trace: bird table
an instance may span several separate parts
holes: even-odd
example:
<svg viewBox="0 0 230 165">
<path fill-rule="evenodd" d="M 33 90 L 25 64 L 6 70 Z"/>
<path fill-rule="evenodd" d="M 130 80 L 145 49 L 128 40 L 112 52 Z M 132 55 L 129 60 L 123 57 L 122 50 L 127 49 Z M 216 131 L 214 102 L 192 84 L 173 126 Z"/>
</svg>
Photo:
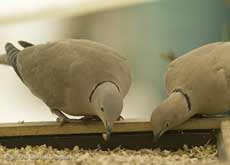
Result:
<svg viewBox="0 0 230 165">
<path fill-rule="evenodd" d="M 158 147 L 165 149 L 176 150 L 184 145 L 193 146 L 197 146 L 207 144 L 213 144 L 217 143 L 218 152 L 220 160 L 230 160 L 230 117 L 217 117 L 213 118 L 193 118 L 181 125 L 169 131 L 163 135 L 157 143 L 153 143 L 152 128 L 151 123 L 145 119 L 126 119 L 121 121 L 117 121 L 114 126 L 111 138 L 109 141 L 104 141 L 101 134 L 105 131 L 101 122 L 95 121 L 78 121 L 61 125 L 55 121 L 39 122 L 29 122 L 7 123 L 0 123 L 0 144 L 9 147 L 20 147 L 28 145 L 39 145 L 46 144 L 58 148 L 71 148 L 77 145 L 82 148 L 91 149 L 99 148 L 102 149 L 110 149 L 120 147 L 131 149 L 150 148 L 154 148 Z"/>
</svg>

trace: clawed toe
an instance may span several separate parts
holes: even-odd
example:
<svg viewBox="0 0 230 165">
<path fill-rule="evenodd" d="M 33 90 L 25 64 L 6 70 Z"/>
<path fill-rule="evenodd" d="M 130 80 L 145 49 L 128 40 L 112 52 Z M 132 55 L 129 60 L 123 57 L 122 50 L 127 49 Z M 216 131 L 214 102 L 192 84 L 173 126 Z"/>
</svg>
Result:
<svg viewBox="0 0 230 165">
<path fill-rule="evenodd" d="M 55 120 L 59 123 L 60 123 L 61 126 L 65 124 L 65 123 L 69 123 L 70 122 L 68 118 L 59 118 L 59 117 Z"/>
<path fill-rule="evenodd" d="M 119 116 L 117 120 L 118 121 L 124 120 L 125 119 L 121 116 Z"/>
</svg>

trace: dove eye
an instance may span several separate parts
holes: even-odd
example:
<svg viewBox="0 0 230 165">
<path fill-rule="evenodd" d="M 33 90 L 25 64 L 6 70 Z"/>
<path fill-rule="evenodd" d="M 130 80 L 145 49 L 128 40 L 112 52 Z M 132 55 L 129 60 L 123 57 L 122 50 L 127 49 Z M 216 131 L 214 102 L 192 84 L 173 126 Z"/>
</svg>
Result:
<svg viewBox="0 0 230 165">
<path fill-rule="evenodd" d="M 169 123 L 167 121 L 165 124 L 166 129 L 167 128 L 169 127 Z"/>
<path fill-rule="evenodd" d="M 102 107 L 101 106 L 101 111 L 104 112 L 104 108 Z"/>
</svg>

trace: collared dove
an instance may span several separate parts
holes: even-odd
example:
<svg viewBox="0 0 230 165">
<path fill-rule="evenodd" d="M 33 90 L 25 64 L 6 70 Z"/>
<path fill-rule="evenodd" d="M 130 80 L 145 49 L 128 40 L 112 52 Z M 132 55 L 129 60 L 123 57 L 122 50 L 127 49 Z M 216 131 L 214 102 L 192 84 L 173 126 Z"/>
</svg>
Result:
<svg viewBox="0 0 230 165">
<path fill-rule="evenodd" d="M 176 59 L 170 63 L 165 78 L 165 83 L 168 96 L 162 103 L 153 110 L 151 120 L 154 136 L 156 140 L 166 131 L 184 122 L 196 114 L 204 114 L 208 115 L 225 113 L 230 110 L 230 42 L 218 42 L 205 45 L 199 48 L 195 49 Z"/>
<path fill-rule="evenodd" d="M 86 40 L 67 39 L 59 41 L 36 45 L 23 41 L 19 41 L 19 44 L 25 48 L 22 50 L 17 49 L 13 44 L 7 43 L 5 47 L 7 54 L 7 60 L 2 55 L 1 57 L 2 61 L 12 66 L 17 74 L 26 86 L 30 89 L 32 93 L 43 101 L 50 108 L 51 112 L 55 113 L 61 122 L 68 122 L 72 120 L 68 118 L 61 112 L 75 116 L 86 116 L 86 118 L 93 118 L 96 116 L 101 119 L 106 129 L 106 134 L 109 138 L 114 123 L 120 116 L 123 106 L 123 99 L 126 95 L 131 85 L 131 74 L 126 59 L 120 56 L 116 51 L 109 47 L 92 41 Z"/>
</svg>

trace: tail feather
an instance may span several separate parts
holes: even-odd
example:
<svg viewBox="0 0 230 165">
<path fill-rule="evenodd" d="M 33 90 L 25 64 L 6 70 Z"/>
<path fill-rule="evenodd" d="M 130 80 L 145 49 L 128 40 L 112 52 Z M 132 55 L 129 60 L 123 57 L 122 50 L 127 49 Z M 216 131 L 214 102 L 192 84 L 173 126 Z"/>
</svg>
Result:
<svg viewBox="0 0 230 165">
<path fill-rule="evenodd" d="M 17 42 L 21 45 L 21 46 L 25 48 L 30 47 L 35 45 L 29 42 L 20 40 L 20 41 Z"/>
<path fill-rule="evenodd" d="M 160 54 L 161 57 L 170 62 L 171 62 L 176 59 L 176 56 L 174 52 L 172 51 L 168 51 L 170 52 L 164 52 Z"/>
<path fill-rule="evenodd" d="M 12 66 L 17 74 L 20 78 L 22 81 L 22 78 L 18 70 L 17 65 L 17 54 L 21 51 L 15 47 L 12 43 L 6 43 L 5 48 L 7 55 L 7 59 L 10 65 L 12 65 Z"/>
<path fill-rule="evenodd" d="M 13 66 L 16 66 L 16 62 L 17 54 L 19 51 L 14 45 L 10 43 L 6 43 L 5 48 L 7 55 L 9 63 Z"/>
</svg>

